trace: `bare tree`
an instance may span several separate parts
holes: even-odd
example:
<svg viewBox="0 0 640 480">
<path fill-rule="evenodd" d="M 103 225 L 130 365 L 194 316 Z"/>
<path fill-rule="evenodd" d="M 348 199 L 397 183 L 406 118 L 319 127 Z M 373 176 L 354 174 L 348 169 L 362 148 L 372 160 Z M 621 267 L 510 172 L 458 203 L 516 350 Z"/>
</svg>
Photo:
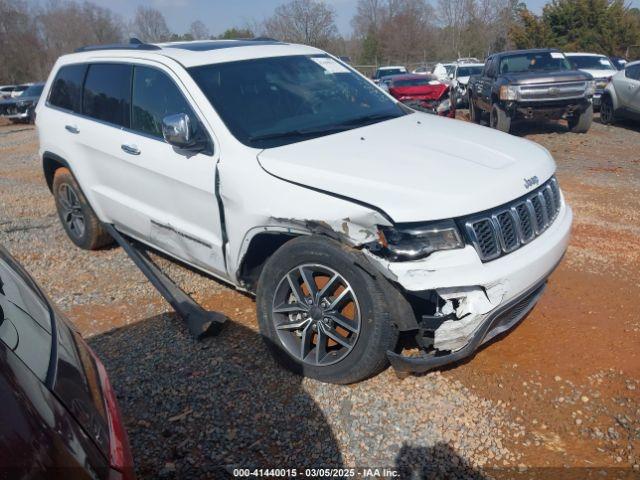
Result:
<svg viewBox="0 0 640 480">
<path fill-rule="evenodd" d="M 33 13 L 26 2 L 21 0 L 0 0 L 0 54 L 0 84 L 24 82 L 44 78 L 47 66 L 42 57 L 41 52 L 42 45 L 38 37 L 35 19 Z"/>
<path fill-rule="evenodd" d="M 208 29 L 204 23 L 199 20 L 197 20 L 191 23 L 189 32 L 194 40 L 201 40 L 210 38 L 210 34 Z"/>
<path fill-rule="evenodd" d="M 132 26 L 137 37 L 146 42 L 162 42 L 170 39 L 171 33 L 161 12 L 155 8 L 139 6 L 136 11 Z"/>
<path fill-rule="evenodd" d="M 339 34 L 335 22 L 336 12 L 322 0 L 293 0 L 288 3 L 281 5 L 275 9 L 274 15 L 265 21 L 265 31 L 268 36 L 295 43 L 302 43 L 322 48 L 326 48 Z"/>
</svg>

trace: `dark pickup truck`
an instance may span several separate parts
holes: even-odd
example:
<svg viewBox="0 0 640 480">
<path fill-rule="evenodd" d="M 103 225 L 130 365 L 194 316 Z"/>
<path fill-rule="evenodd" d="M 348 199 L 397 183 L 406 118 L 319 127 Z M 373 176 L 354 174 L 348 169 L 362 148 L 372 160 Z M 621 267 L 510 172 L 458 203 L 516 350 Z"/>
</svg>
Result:
<svg viewBox="0 0 640 480">
<path fill-rule="evenodd" d="M 509 133 L 513 119 L 566 119 L 570 130 L 577 133 L 584 133 L 588 131 L 592 122 L 593 112 L 592 98 L 596 87 L 590 74 L 574 69 L 562 52 L 552 49 L 532 49 L 497 53 L 488 57 L 481 75 L 471 77 L 468 85 L 469 107 L 471 120 L 479 124 L 484 111 L 490 114 L 490 127 Z"/>
</svg>

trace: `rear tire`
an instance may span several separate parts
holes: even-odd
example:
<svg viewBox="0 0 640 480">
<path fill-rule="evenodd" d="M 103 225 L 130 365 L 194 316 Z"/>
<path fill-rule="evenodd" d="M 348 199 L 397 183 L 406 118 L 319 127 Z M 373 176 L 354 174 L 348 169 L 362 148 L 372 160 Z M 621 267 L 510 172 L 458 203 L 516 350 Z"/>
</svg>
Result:
<svg viewBox="0 0 640 480">
<path fill-rule="evenodd" d="M 493 104 L 490 116 L 490 127 L 506 133 L 509 133 L 511 126 L 511 117 L 497 104 Z"/>
<path fill-rule="evenodd" d="M 62 167 L 55 171 L 52 185 L 52 189 L 59 217 L 63 227 L 71 241 L 80 248 L 88 250 L 96 250 L 114 242 L 104 227 L 89 204 L 72 174 L 68 168 Z"/>
<path fill-rule="evenodd" d="M 570 131 L 574 133 L 587 133 L 592 123 L 593 117 L 593 105 L 590 105 L 586 110 L 579 115 L 568 118 L 568 126 Z"/>
<path fill-rule="evenodd" d="M 612 99 L 608 95 L 602 97 L 600 109 L 600 120 L 602 124 L 608 125 L 613 124 L 615 120 L 615 114 Z"/>
<path fill-rule="evenodd" d="M 391 288 L 379 283 L 359 265 L 367 260 L 327 237 L 307 236 L 290 240 L 271 256 L 260 275 L 257 291 L 257 307 L 260 330 L 266 344 L 283 365 L 296 373 L 329 383 L 348 384 L 376 375 L 388 365 L 386 352 L 395 348 L 398 336 L 397 328 L 392 324 L 383 288 Z M 309 286 L 312 281 L 317 295 L 312 295 Z M 336 333 L 340 335 L 341 344 L 334 340 Z M 332 306 L 340 296 L 344 299 Z M 297 295 L 292 288 L 298 288 Z"/>
</svg>

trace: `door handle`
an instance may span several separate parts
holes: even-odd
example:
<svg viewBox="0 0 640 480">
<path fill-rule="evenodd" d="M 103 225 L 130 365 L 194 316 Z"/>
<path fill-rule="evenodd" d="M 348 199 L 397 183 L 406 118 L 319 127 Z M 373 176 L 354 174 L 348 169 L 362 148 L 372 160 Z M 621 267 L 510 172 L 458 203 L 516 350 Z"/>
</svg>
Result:
<svg viewBox="0 0 640 480">
<path fill-rule="evenodd" d="M 65 128 L 68 132 L 75 134 L 77 134 L 79 133 L 79 129 L 74 125 L 66 125 Z"/>
<path fill-rule="evenodd" d="M 123 144 L 122 146 L 121 144 L 121 149 L 125 152 L 132 155 L 138 155 L 141 153 L 140 149 L 136 146 L 135 145 L 131 145 Z"/>
</svg>

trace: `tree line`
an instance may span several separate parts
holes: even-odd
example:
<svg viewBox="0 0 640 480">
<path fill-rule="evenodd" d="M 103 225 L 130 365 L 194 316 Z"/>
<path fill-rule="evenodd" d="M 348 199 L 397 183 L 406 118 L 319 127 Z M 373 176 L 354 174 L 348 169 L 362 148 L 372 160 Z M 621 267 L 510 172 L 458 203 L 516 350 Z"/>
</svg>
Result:
<svg viewBox="0 0 640 480">
<path fill-rule="evenodd" d="M 336 11 L 324 0 L 286 0 L 266 19 L 230 28 L 221 34 L 213 36 L 201 20 L 194 21 L 187 32 L 179 33 L 172 32 L 161 12 L 153 7 L 138 7 L 132 19 L 125 19 L 110 10 L 87 1 L 59 0 L 42 5 L 22 0 L 0 0 L 0 84 L 44 80 L 57 57 L 86 45 L 124 42 L 131 36 L 150 42 L 220 38 L 227 39 L 266 36 L 291 42 L 308 44 L 325 49 L 337 55 L 350 57 L 354 63 L 376 65 L 391 63 L 410 65 L 469 56 L 483 58 L 490 53 L 510 48 L 555 47 L 567 50 L 589 51 L 622 56 L 629 46 L 640 44 L 640 11 L 621 0 L 551 0 L 538 16 L 526 8 L 526 4 L 516 0 L 358 0 L 356 12 L 351 21 L 352 31 L 348 36 L 341 35 L 336 25 Z"/>
</svg>

